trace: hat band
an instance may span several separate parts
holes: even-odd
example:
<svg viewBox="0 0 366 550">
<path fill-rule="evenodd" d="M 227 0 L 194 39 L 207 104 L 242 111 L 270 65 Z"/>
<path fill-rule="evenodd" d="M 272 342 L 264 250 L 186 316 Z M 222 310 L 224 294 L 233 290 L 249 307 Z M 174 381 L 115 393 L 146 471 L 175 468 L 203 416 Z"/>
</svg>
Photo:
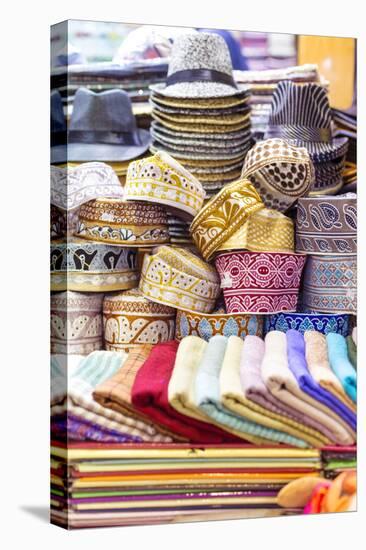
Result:
<svg viewBox="0 0 366 550">
<path fill-rule="evenodd" d="M 187 70 L 178 71 L 168 76 L 166 82 L 166 86 L 170 86 L 178 83 L 201 82 L 209 82 L 225 84 L 232 87 L 237 88 L 237 85 L 232 76 L 232 75 L 227 74 L 220 71 L 207 69 L 191 69 Z"/>
<path fill-rule="evenodd" d="M 329 142 L 331 138 L 331 132 L 329 128 L 323 128 L 309 127 L 298 125 L 270 125 L 267 130 L 266 135 L 267 138 L 278 138 L 300 140 L 314 142 Z"/>
<path fill-rule="evenodd" d="M 67 131 L 65 130 L 59 130 L 55 131 L 51 131 L 51 146 L 66 145 L 67 141 Z"/>
<path fill-rule="evenodd" d="M 133 132 L 100 131 L 88 130 L 70 130 L 68 136 L 68 142 L 71 143 L 97 144 L 120 145 L 141 145 L 140 137 L 137 131 Z"/>
</svg>

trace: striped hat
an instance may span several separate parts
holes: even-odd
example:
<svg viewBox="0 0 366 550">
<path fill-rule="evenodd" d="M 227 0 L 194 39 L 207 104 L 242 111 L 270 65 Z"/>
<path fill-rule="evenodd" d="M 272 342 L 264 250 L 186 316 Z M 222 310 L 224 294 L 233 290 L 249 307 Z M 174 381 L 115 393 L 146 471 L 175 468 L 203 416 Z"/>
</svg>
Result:
<svg viewBox="0 0 366 550">
<path fill-rule="evenodd" d="M 306 147 L 314 163 L 328 162 L 345 156 L 348 146 L 348 137 L 332 138 L 331 125 L 332 119 L 328 96 L 326 90 L 321 86 L 315 83 L 295 84 L 290 81 L 280 81 L 272 97 L 271 111 L 264 139 L 279 137 L 297 146 Z"/>
</svg>

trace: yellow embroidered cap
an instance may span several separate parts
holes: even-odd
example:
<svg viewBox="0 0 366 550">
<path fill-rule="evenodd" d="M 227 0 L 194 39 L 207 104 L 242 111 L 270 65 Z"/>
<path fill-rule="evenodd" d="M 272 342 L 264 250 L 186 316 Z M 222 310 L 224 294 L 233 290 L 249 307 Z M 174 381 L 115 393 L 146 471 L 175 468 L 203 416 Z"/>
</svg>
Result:
<svg viewBox="0 0 366 550">
<path fill-rule="evenodd" d="M 201 259 L 196 255 L 182 248 L 174 248 L 163 246 L 158 248 L 155 254 L 151 255 L 146 254 L 143 262 L 139 288 L 145 297 L 153 301 L 184 310 L 207 313 L 213 312 L 214 306 L 220 291 L 220 283 L 218 274 L 215 268 Z"/>
<path fill-rule="evenodd" d="M 124 192 L 124 196 L 125 200 L 130 201 L 137 200 L 166 205 L 174 213 L 185 218 L 191 219 L 199 212 L 202 207 L 205 196 L 205 192 L 200 181 L 187 170 L 177 161 L 167 153 L 159 151 L 154 155 L 140 160 L 134 161 L 129 164 Z"/>
<path fill-rule="evenodd" d="M 220 246 L 237 231 L 248 217 L 255 212 L 264 207 L 264 205 L 259 195 L 251 183 L 247 179 L 242 179 L 227 185 L 220 190 L 218 194 L 211 198 L 194 219 L 190 227 L 190 231 L 194 241 L 205 260 L 209 260 Z"/>
<path fill-rule="evenodd" d="M 227 250 L 247 250 L 255 252 L 282 252 L 293 253 L 295 250 L 294 227 L 294 222 L 289 218 L 278 211 L 266 208 L 262 208 L 250 216 L 239 229 L 217 248 L 218 251 Z"/>
</svg>

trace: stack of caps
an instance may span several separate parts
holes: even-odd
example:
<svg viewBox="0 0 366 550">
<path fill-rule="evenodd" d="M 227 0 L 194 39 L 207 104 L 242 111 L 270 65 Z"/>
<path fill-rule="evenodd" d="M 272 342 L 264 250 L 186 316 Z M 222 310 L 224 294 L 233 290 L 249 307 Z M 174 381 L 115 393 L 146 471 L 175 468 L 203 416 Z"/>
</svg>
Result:
<svg viewBox="0 0 366 550">
<path fill-rule="evenodd" d="M 166 83 L 151 87 L 151 98 L 153 122 L 151 128 L 152 141 L 151 151 L 162 150 L 169 153 L 199 178 L 208 194 L 212 195 L 226 183 L 234 180 L 239 176 L 244 157 L 251 145 L 249 95 L 247 91 L 238 89 L 233 77 L 230 54 L 225 42 L 219 35 L 207 33 L 196 33 L 178 37 L 173 46 Z"/>
<path fill-rule="evenodd" d="M 74 443 L 65 444 L 54 442 L 51 448 L 51 522 L 72 529 L 77 528 L 155 524 L 230 519 L 287 515 L 299 513 L 299 508 L 283 509 L 277 503 L 277 494 L 289 481 L 298 479 L 305 475 L 320 476 L 320 451 L 313 449 L 274 448 L 268 447 L 263 448 L 233 445 L 217 446 L 164 445 L 102 444 L 90 444 L 81 446 Z"/>
<path fill-rule="evenodd" d="M 162 206 L 167 210 L 170 242 L 177 245 L 191 244 L 188 228 L 191 220 L 201 209 L 205 196 L 205 192 L 199 180 L 166 152 L 158 151 L 154 156 L 131 162 L 128 169 L 125 188 L 125 200 L 130 201 L 141 201 Z"/>
<path fill-rule="evenodd" d="M 301 198 L 298 203 L 296 229 L 296 251 L 308 254 L 307 263 L 304 274 L 302 303 L 304 308 L 311 311 L 329 314 L 356 314 L 357 307 L 357 198 L 355 194 L 349 193 L 344 195 Z"/>
<path fill-rule="evenodd" d="M 305 255 L 294 254 L 294 222 L 282 213 L 290 208 L 298 198 L 308 193 L 313 180 L 313 168 L 307 151 L 303 148 L 294 147 L 279 139 L 274 139 L 259 143 L 247 154 L 242 173 L 242 179 L 226 185 L 217 195 L 210 200 L 193 220 L 190 229 L 194 242 L 205 260 L 215 259 L 215 263 L 221 279 L 227 314 L 248 313 L 273 313 L 283 311 L 296 311 L 301 274 L 305 261 Z"/>
<path fill-rule="evenodd" d="M 279 82 L 286 80 L 296 83 L 320 83 L 320 78 L 317 65 L 306 64 L 304 65 L 271 70 L 245 71 L 234 71 L 235 80 L 240 87 L 249 87 L 251 94 L 250 98 L 251 112 L 251 123 L 253 139 L 257 141 L 263 138 L 267 126 L 271 108 L 272 95 L 277 88 Z M 326 87 L 326 82 L 321 82 L 322 86 Z"/>
<path fill-rule="evenodd" d="M 287 141 L 291 144 L 306 148 L 314 165 L 315 171 L 315 179 L 310 194 L 336 194 L 343 185 L 343 171 L 348 145 L 348 137 L 332 137 L 332 115 L 326 90 L 318 84 L 309 83 L 303 84 L 295 84 L 290 81 L 282 81 L 278 85 L 272 97 L 271 110 L 265 134 L 266 138 L 280 138 Z"/>
<path fill-rule="evenodd" d="M 333 119 L 336 128 L 334 133 L 335 137 L 347 137 L 349 143 L 343 175 L 344 185 L 348 187 L 343 191 L 356 191 L 357 181 L 357 110 L 355 105 L 347 110 L 332 109 Z"/>
</svg>

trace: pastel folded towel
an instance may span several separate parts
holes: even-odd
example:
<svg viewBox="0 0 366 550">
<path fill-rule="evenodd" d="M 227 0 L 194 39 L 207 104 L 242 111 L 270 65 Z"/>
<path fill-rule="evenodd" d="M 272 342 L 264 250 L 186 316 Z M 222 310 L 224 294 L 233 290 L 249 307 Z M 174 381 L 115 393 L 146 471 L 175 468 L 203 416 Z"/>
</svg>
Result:
<svg viewBox="0 0 366 550">
<path fill-rule="evenodd" d="M 346 339 L 341 335 L 333 333 L 327 335 L 328 355 L 331 368 L 338 378 L 348 396 L 355 402 L 357 401 L 357 373 L 348 358 Z"/>
<path fill-rule="evenodd" d="M 304 448 L 309 446 L 308 443 L 296 435 L 286 432 L 286 426 L 278 420 L 271 418 L 266 410 L 257 406 L 253 408 L 242 392 L 240 378 L 240 362 L 244 341 L 240 338 L 236 336 L 230 336 L 228 339 L 226 350 L 219 377 L 220 391 L 220 400 L 223 406 L 229 411 L 238 417 L 266 427 L 273 430 L 269 433 L 271 438 L 279 442 L 286 444 Z"/>
<path fill-rule="evenodd" d="M 223 430 L 206 417 L 196 405 L 194 400 L 195 380 L 199 364 L 207 346 L 207 342 L 196 336 L 187 336 L 181 340 L 176 356 L 173 370 L 170 379 L 168 387 L 168 398 L 170 406 L 184 416 L 210 425 L 210 430 L 223 437 Z M 235 436 L 225 432 L 225 441 L 239 441 Z"/>
<path fill-rule="evenodd" d="M 121 434 L 135 436 L 143 441 L 160 442 L 172 442 L 171 438 L 161 433 L 154 426 L 148 426 L 134 417 L 123 414 L 102 406 L 93 399 L 93 392 L 96 386 L 115 374 L 123 365 L 127 357 L 126 353 L 103 351 L 96 351 L 83 358 L 79 365 L 74 369 L 72 375 L 68 377 L 67 394 L 59 395 L 57 400 L 54 395 L 51 411 L 52 415 L 61 414 L 67 412 L 87 422 L 91 422 L 108 430 L 113 430 Z"/>
<path fill-rule="evenodd" d="M 346 405 L 351 411 L 356 412 L 356 405 L 346 394 L 342 385 L 332 370 L 331 370 L 328 358 L 328 348 L 325 334 L 315 331 L 305 331 L 304 334 L 306 359 L 308 368 L 311 375 L 318 384 L 331 393 Z"/>
<path fill-rule="evenodd" d="M 285 405 L 270 393 L 263 381 L 261 375 L 261 363 L 263 358 L 265 345 L 263 340 L 257 336 L 252 335 L 248 335 L 243 342 L 240 361 L 240 367 L 239 372 L 242 394 L 246 400 L 247 406 L 254 410 L 259 412 L 268 417 L 279 422 L 283 425 L 283 430 L 306 441 L 312 446 L 317 447 L 321 447 L 330 443 L 330 440 L 319 431 L 310 427 L 318 424 L 310 418 L 301 415 L 295 410 Z"/>
<path fill-rule="evenodd" d="M 287 349 L 287 339 L 285 333 L 278 331 L 270 331 L 265 338 L 265 352 L 261 367 L 261 374 L 266 385 L 273 395 L 285 403 L 309 416 L 319 422 L 319 429 L 323 432 L 323 425 L 326 429 L 326 435 L 331 434 L 332 441 L 338 444 L 345 445 L 350 445 L 354 443 L 354 440 L 345 428 L 330 415 L 322 410 L 317 402 L 301 390 L 294 375 L 288 366 Z"/>
<path fill-rule="evenodd" d="M 351 336 L 347 336 L 346 340 L 347 342 L 348 357 L 353 367 L 357 370 L 357 345 L 356 345 L 354 340 L 353 335 Z"/>
<path fill-rule="evenodd" d="M 357 346 L 357 326 L 353 328 L 352 333 L 352 338 L 356 346 Z"/>
<path fill-rule="evenodd" d="M 132 401 L 135 407 L 157 424 L 164 426 L 172 432 L 181 436 L 194 443 L 221 443 L 231 439 L 225 432 L 220 433 L 207 424 L 180 414 L 170 404 L 168 398 L 168 387 L 174 366 L 179 343 L 175 341 L 170 341 L 155 345 L 146 361 L 137 374 L 132 392 Z"/>
<path fill-rule="evenodd" d="M 319 385 L 314 379 L 310 373 L 307 365 L 305 353 L 305 341 L 302 333 L 291 328 L 286 334 L 287 344 L 288 364 L 298 383 L 301 390 L 321 406 L 325 406 L 323 410 L 333 416 L 336 421 L 342 423 L 347 431 L 350 427 L 351 436 L 355 438 L 356 422 L 356 415 L 341 401 L 331 393 Z"/>
<path fill-rule="evenodd" d="M 196 404 L 208 418 L 212 418 L 217 423 L 238 436 L 243 438 L 256 444 L 261 444 L 280 443 L 279 438 L 284 435 L 276 430 L 270 429 L 232 413 L 220 402 L 220 374 L 224 358 L 228 362 L 232 360 L 231 354 L 232 352 L 231 345 L 227 350 L 228 338 L 221 335 L 214 335 L 209 341 L 198 369 L 195 384 L 195 400 Z"/>
</svg>

